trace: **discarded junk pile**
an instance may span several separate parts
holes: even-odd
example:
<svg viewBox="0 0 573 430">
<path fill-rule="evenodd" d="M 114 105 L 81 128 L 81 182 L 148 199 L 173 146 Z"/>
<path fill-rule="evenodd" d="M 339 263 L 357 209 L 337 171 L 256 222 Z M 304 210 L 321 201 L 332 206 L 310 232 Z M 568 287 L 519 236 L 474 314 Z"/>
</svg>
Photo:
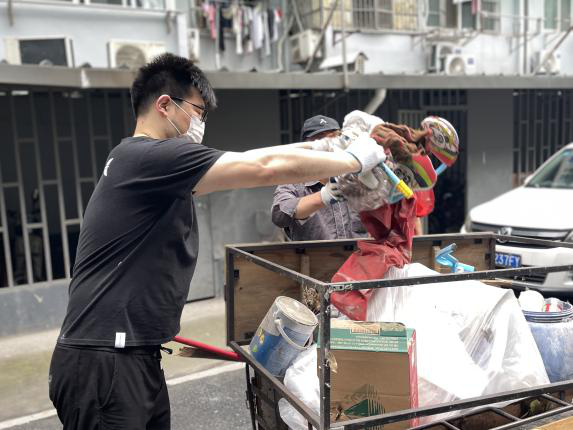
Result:
<svg viewBox="0 0 573 430">
<path fill-rule="evenodd" d="M 524 296 L 525 315 L 513 291 L 485 284 L 476 279 L 496 277 L 482 269 L 494 269 L 495 235 L 454 235 L 439 237 L 415 238 L 431 256 L 422 263 L 413 261 L 413 237 L 416 217 L 426 215 L 432 208 L 431 191 L 440 173 L 456 161 L 459 144 L 455 129 L 446 120 L 436 117 L 425 118 L 418 131 L 405 126 L 385 123 L 379 118 L 355 110 L 344 119 L 343 138 L 331 141 L 324 150 L 343 149 L 345 135 L 368 133 L 386 149 L 387 161 L 368 175 L 348 175 L 336 178 L 350 206 L 358 211 L 373 240 L 356 241 L 341 261 L 341 254 L 329 253 L 330 258 L 343 262 L 322 290 L 307 274 L 321 271 L 317 261 L 322 245 L 289 244 L 289 255 L 272 254 L 272 248 L 228 249 L 227 288 L 229 344 L 260 374 L 271 379 L 283 398 L 276 400 L 282 423 L 275 417 L 259 419 L 252 410 L 254 428 L 288 428 L 299 430 L 356 424 L 369 417 L 491 395 L 497 393 L 540 386 L 573 378 L 573 363 L 565 357 L 573 358 L 573 308 L 568 304 Z M 250 300 L 273 301 L 263 319 L 244 318 L 237 314 L 249 306 L 244 295 L 247 282 L 257 279 L 241 268 L 248 260 L 276 272 L 293 279 L 303 286 L 301 292 L 283 286 L 273 298 L 271 289 L 253 294 Z M 413 412 L 400 422 L 395 418 L 377 422 L 387 429 L 402 429 L 448 418 L 457 413 L 435 414 Z M 458 260 L 454 255 L 472 258 L 472 245 L 481 271 Z M 275 392 L 258 379 L 257 395 L 263 397 Z M 372 280 L 392 280 L 379 289 Z M 440 164 L 434 169 L 431 157 L 435 157 Z M 238 345 L 250 342 L 247 351 Z M 259 325 L 252 333 L 246 329 Z"/>
</svg>

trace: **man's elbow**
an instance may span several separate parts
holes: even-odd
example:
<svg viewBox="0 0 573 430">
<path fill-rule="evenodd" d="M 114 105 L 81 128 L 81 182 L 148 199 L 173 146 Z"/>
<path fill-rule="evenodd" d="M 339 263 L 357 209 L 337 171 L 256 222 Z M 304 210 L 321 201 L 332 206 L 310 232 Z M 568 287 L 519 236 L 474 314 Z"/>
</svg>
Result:
<svg viewBox="0 0 573 430">
<path fill-rule="evenodd" d="M 280 228 L 285 228 L 289 227 L 292 221 L 290 217 L 280 210 L 280 207 L 277 205 L 272 207 L 271 212 L 271 219 L 274 225 Z"/>
<path fill-rule="evenodd" d="M 256 174 L 257 180 L 260 185 L 278 185 L 277 181 L 278 177 L 278 171 L 276 167 L 276 161 L 274 157 L 270 156 L 263 156 L 258 159 L 255 164 Z"/>
<path fill-rule="evenodd" d="M 257 178 L 258 184 L 263 186 L 268 185 L 278 185 L 278 174 L 276 169 L 268 165 L 261 163 L 257 169 Z"/>
</svg>

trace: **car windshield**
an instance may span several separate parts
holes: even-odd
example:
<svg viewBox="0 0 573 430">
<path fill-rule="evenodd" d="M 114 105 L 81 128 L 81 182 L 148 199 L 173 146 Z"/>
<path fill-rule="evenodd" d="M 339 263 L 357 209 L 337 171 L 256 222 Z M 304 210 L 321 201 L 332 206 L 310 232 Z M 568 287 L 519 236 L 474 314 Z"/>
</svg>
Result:
<svg viewBox="0 0 573 430">
<path fill-rule="evenodd" d="M 531 180 L 527 183 L 527 187 L 538 188 L 571 189 L 573 189 L 573 149 L 567 149 L 558 154 L 554 159 L 536 173 Z"/>
</svg>

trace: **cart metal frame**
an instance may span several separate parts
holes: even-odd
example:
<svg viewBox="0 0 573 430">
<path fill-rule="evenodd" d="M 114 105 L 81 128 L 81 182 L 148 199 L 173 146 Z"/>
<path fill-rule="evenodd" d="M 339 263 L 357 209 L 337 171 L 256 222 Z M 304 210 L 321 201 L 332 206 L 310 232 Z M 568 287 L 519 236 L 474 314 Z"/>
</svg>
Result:
<svg viewBox="0 0 573 430">
<path fill-rule="evenodd" d="M 511 269 L 495 269 L 495 240 L 526 244 L 541 245 L 549 248 L 560 247 L 573 249 L 573 243 L 569 243 L 502 235 L 491 233 L 472 233 L 424 236 L 425 240 L 441 241 L 439 240 L 484 239 L 490 241 L 490 269 L 468 273 L 434 275 L 395 280 L 376 280 L 341 283 L 326 283 L 258 256 L 257 253 L 271 250 L 284 249 L 293 250 L 326 247 L 335 243 L 349 250 L 355 249 L 357 240 L 349 240 L 306 242 L 292 242 L 277 244 L 249 245 L 230 245 L 226 247 L 227 275 L 225 289 L 225 295 L 227 315 L 227 344 L 246 361 L 247 384 L 250 384 L 249 367 L 266 379 L 290 404 L 308 420 L 308 428 L 312 430 L 313 426 L 319 430 L 334 429 L 342 429 L 346 430 L 366 428 L 448 412 L 483 406 L 481 410 L 470 413 L 489 411 L 504 416 L 510 423 L 497 428 L 501 430 L 515 428 L 532 420 L 573 410 L 573 404 L 551 395 L 573 389 L 573 380 L 531 388 L 509 391 L 492 395 L 452 402 L 435 406 L 412 409 L 335 423 L 331 427 L 330 416 L 330 365 L 327 359 L 330 348 L 330 298 L 332 293 L 355 290 L 375 288 L 389 288 L 401 286 L 419 286 L 428 284 L 469 280 L 482 280 L 503 277 L 523 276 L 535 273 L 546 273 L 566 271 L 573 271 L 573 264 L 553 266 L 539 266 Z M 320 416 L 316 414 L 290 392 L 281 381 L 272 375 L 254 359 L 242 345 L 248 344 L 245 340 L 235 339 L 234 314 L 234 302 L 235 262 L 236 258 L 241 258 L 299 283 L 316 289 L 320 297 L 319 331 L 322 341 L 319 352 L 320 404 Z M 540 397 L 553 403 L 558 406 L 540 415 L 526 419 L 521 419 L 492 406 L 497 403 L 510 400 Z M 417 427 L 417 429 L 428 429 L 439 424 L 446 428 L 454 430 L 459 428 L 447 421 Z M 252 421 L 255 429 L 255 417 L 251 410 Z"/>
</svg>

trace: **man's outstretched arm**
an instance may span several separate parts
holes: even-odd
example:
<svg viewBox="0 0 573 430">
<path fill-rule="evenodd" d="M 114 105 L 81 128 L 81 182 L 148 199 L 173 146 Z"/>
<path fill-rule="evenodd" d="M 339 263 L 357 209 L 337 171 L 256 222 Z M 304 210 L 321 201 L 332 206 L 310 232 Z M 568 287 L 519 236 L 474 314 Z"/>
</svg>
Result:
<svg viewBox="0 0 573 430">
<path fill-rule="evenodd" d="M 378 162 L 383 160 L 384 154 L 383 148 L 377 145 L 375 141 L 369 138 L 355 140 L 345 151 L 327 152 L 302 149 L 288 145 L 271 147 L 247 151 L 242 153 L 228 152 L 221 156 L 200 180 L 194 189 L 195 193 L 199 195 L 222 190 L 278 185 L 283 184 L 304 182 L 372 169 Z"/>
</svg>

